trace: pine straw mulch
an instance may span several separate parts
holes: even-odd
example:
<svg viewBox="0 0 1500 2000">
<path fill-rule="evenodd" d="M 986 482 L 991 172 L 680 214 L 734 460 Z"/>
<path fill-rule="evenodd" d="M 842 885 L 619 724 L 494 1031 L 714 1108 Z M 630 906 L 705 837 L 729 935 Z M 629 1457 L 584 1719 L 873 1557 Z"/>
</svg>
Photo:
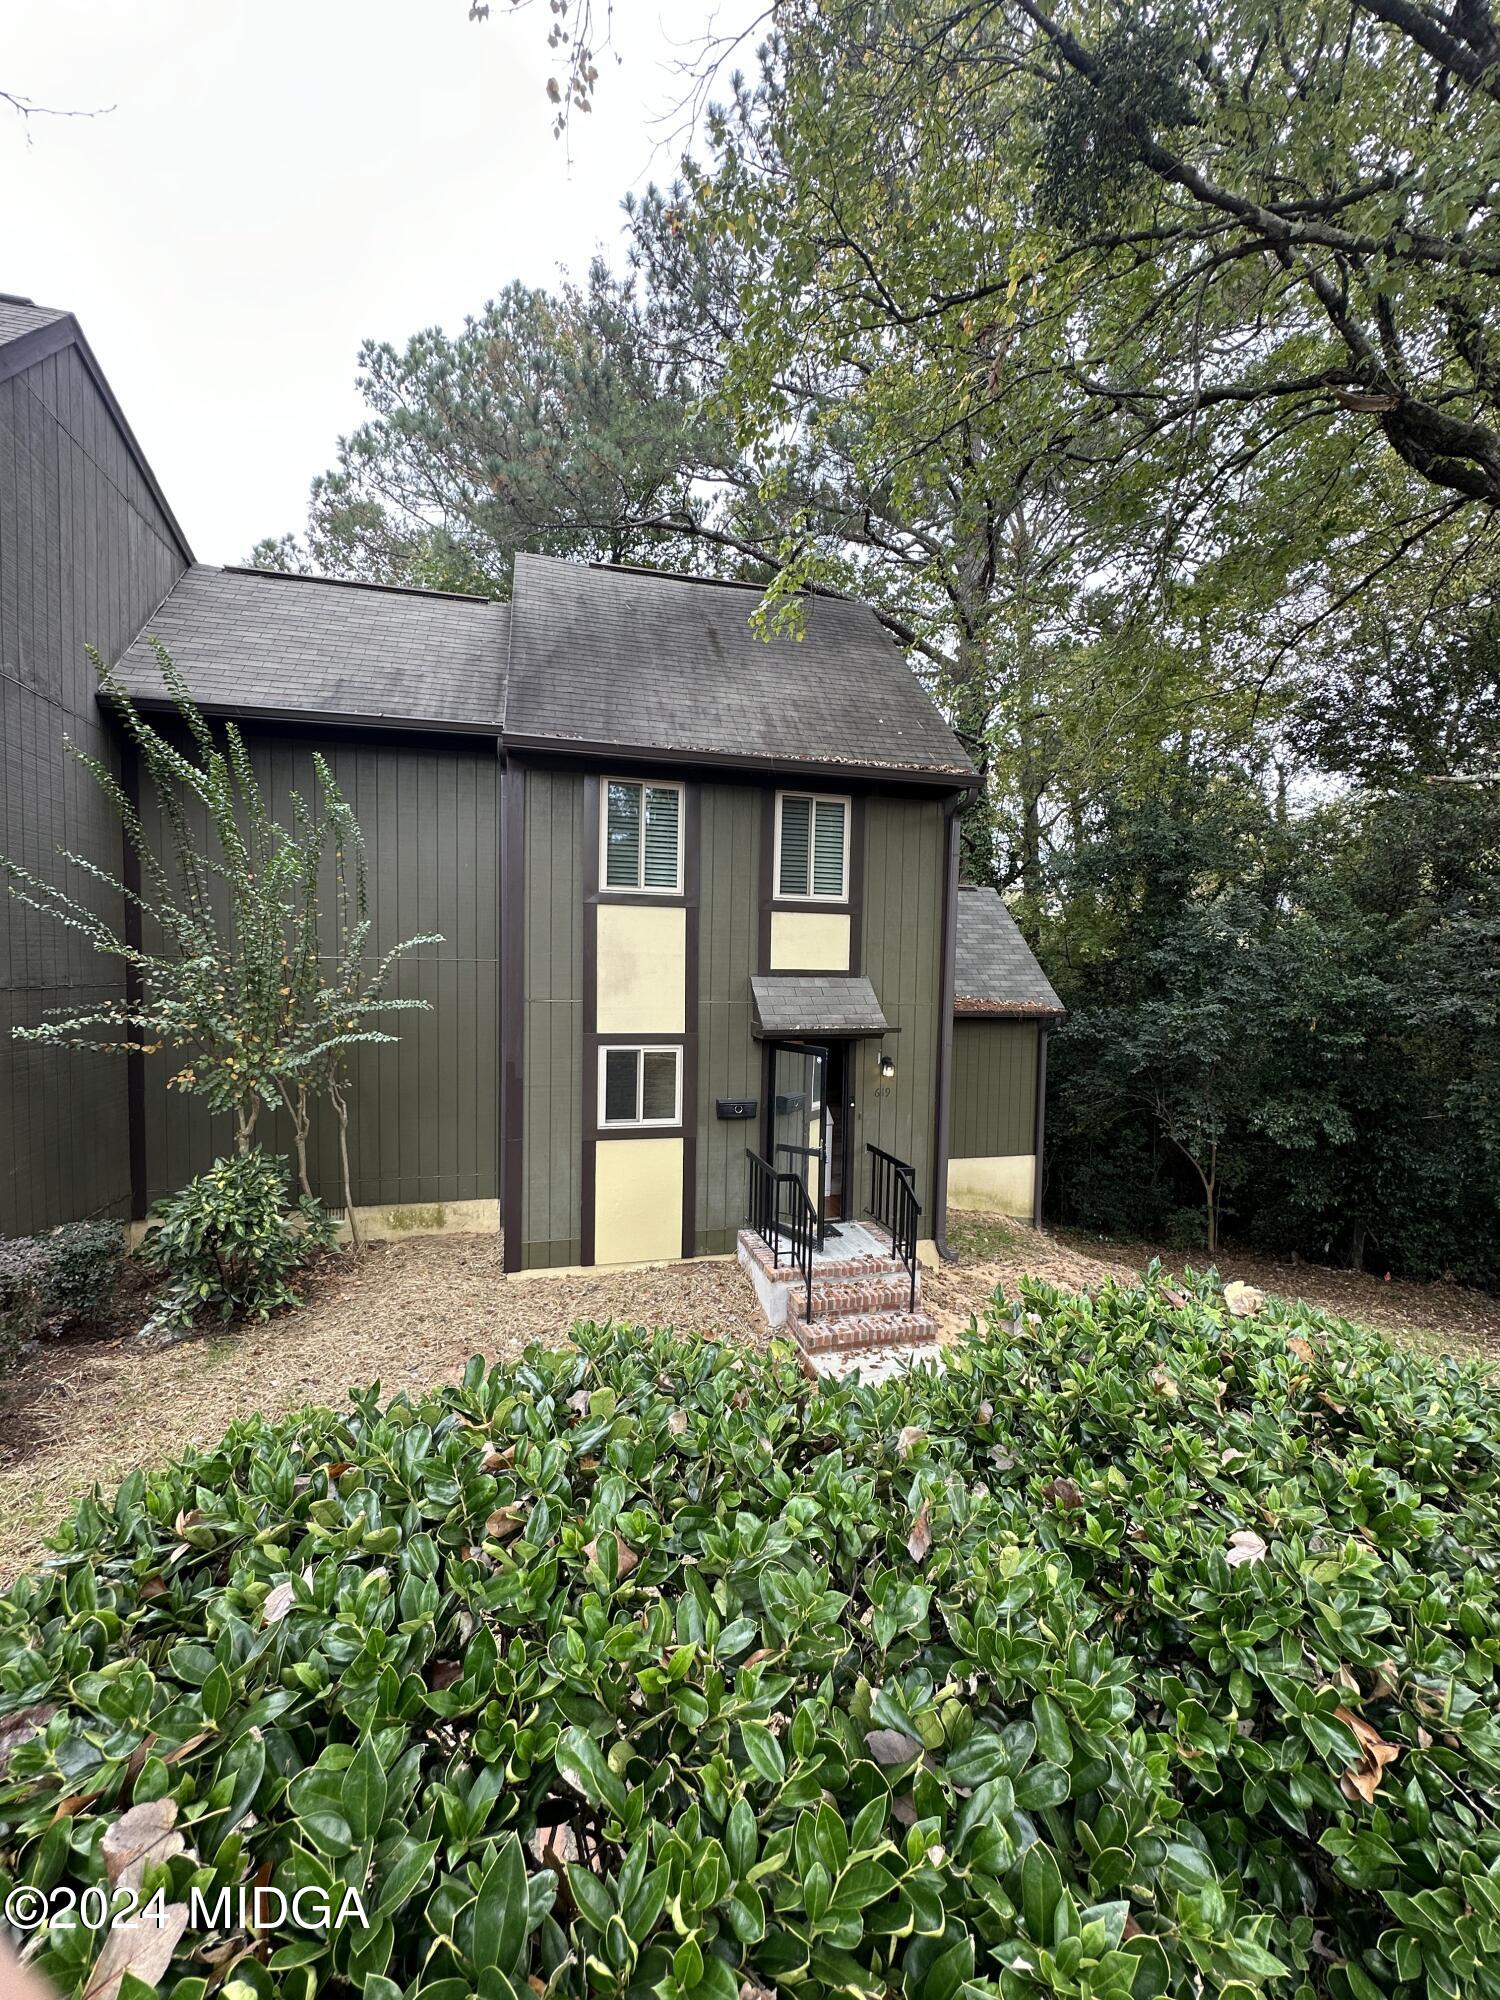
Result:
<svg viewBox="0 0 1500 2000">
<path fill-rule="evenodd" d="M 620 1320 L 760 1344 L 769 1336 L 748 1280 L 732 1260 L 506 1282 L 496 1236 L 429 1237 L 370 1248 L 358 1272 L 336 1259 L 307 1282 L 305 1309 L 261 1326 L 203 1333 L 166 1347 L 147 1346 L 131 1334 L 49 1343 L 0 1392 L 0 1584 L 40 1554 L 43 1537 L 96 1482 L 109 1491 L 132 1470 L 216 1441 L 233 1421 L 258 1410 L 275 1417 L 311 1403 L 340 1403 L 349 1389 L 379 1379 L 388 1393 L 456 1378 L 475 1351 L 491 1360 L 516 1356 L 534 1338 L 560 1344 L 577 1320 Z M 949 1222 L 956 1262 L 923 1276 L 924 1304 L 949 1334 L 982 1309 L 997 1284 L 1013 1296 L 1024 1273 L 1072 1291 L 1090 1289 L 1111 1275 L 1129 1282 L 1153 1254 L 1180 1269 L 1182 1253 L 1037 1231 L 1006 1217 L 965 1214 Z M 1425 1351 L 1500 1358 L 1500 1300 L 1452 1285 L 1424 1285 L 1227 1252 L 1219 1261 L 1221 1273 L 1358 1320 Z"/>
<path fill-rule="evenodd" d="M 1463 1358 L 1500 1361 L 1500 1297 L 1451 1283 L 1403 1281 L 1226 1248 L 1215 1261 L 1223 1279 L 1238 1278 L 1270 1294 L 1296 1300 L 1371 1327 L 1393 1340 L 1431 1354 L 1451 1353 Z M 1011 1218 L 978 1214 L 950 1215 L 949 1234 L 958 1262 L 924 1278 L 924 1299 L 947 1326 L 963 1325 L 998 1283 L 1012 1296 L 1023 1274 L 1043 1279 L 1067 1291 L 1091 1288 L 1108 1276 L 1131 1282 L 1154 1256 L 1171 1271 L 1187 1264 L 1203 1269 L 1211 1263 L 1206 1254 L 1092 1237 L 1080 1231 L 1038 1232 Z"/>
<path fill-rule="evenodd" d="M 499 1238 L 489 1234 L 425 1238 L 369 1247 L 357 1274 L 338 1259 L 304 1284 L 305 1308 L 263 1324 L 201 1333 L 164 1347 L 147 1345 L 132 1335 L 45 1344 L 0 1395 L 0 1585 L 40 1553 L 42 1538 L 96 1481 L 109 1491 L 132 1470 L 217 1441 L 231 1423 L 258 1410 L 274 1417 L 310 1404 L 343 1403 L 349 1389 L 378 1379 L 388 1394 L 454 1379 L 476 1351 L 490 1361 L 517 1356 L 535 1338 L 561 1345 L 576 1321 L 618 1319 L 758 1343 L 769 1336 L 749 1281 L 732 1260 L 507 1283 L 501 1272 Z"/>
</svg>

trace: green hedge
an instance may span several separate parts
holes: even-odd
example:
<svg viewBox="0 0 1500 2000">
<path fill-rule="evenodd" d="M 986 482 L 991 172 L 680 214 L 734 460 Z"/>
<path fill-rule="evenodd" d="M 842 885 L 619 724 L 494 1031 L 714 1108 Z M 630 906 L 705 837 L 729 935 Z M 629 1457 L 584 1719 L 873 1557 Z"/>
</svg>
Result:
<svg viewBox="0 0 1500 2000">
<path fill-rule="evenodd" d="M 55 1563 L 0 1606 L 0 1877 L 49 1889 L 134 1877 L 172 1912 L 232 1884 L 359 1890 L 372 1926 L 243 1938 L 163 1933 L 162 1991 L 464 1999 L 559 1994 L 757 2000 L 763 1995 L 1027 1996 L 1500 1994 L 1497 1402 L 1479 1370 L 1418 1360 L 1299 1307 L 1237 1319 L 1210 1282 L 1177 1292 L 1153 1270 L 1145 1287 L 1076 1300 L 1036 1286 L 951 1355 L 947 1373 L 875 1389 L 810 1387 L 790 1361 L 625 1330 L 578 1329 L 578 1351 L 539 1351 L 429 1396 L 237 1426 L 220 1446 L 80 1508 Z M 109 1990 L 97 1936 L 59 1922 L 37 1960 L 65 1992 Z"/>
</svg>

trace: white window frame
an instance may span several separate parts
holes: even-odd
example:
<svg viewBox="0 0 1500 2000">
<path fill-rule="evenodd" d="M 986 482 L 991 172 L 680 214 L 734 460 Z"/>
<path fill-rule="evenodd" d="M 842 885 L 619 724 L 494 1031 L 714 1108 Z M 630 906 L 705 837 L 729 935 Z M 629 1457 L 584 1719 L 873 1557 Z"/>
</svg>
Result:
<svg viewBox="0 0 1500 2000">
<path fill-rule="evenodd" d="M 633 777 L 617 774 L 599 779 L 599 832 L 598 889 L 601 897 L 639 895 L 681 897 L 684 892 L 684 852 L 686 835 L 685 788 L 681 782 L 667 779 Z M 608 882 L 608 794 L 610 785 L 630 785 L 641 791 L 640 843 L 638 880 L 634 888 Z M 647 788 L 676 791 L 678 798 L 677 876 L 671 886 L 645 884 L 646 829 L 645 824 L 645 792 Z"/>
<path fill-rule="evenodd" d="M 852 799 L 849 795 L 821 794 L 796 789 L 778 790 L 775 800 L 775 832 L 772 883 L 772 903 L 820 904 L 836 907 L 846 905 L 850 899 L 850 851 L 852 816 Z M 813 881 L 815 869 L 815 808 L 818 803 L 840 803 L 844 809 L 843 824 L 842 885 L 837 897 L 816 893 Z M 788 797 L 808 800 L 810 805 L 809 828 L 808 892 L 800 895 L 782 892 L 782 806 Z"/>
<path fill-rule="evenodd" d="M 599 1132 L 656 1129 L 666 1130 L 680 1128 L 682 1121 L 683 1086 L 683 1049 L 680 1043 L 641 1042 L 612 1040 L 601 1044 L 598 1051 L 597 1107 L 596 1121 Z M 633 1053 L 637 1058 L 636 1073 L 636 1103 L 639 1112 L 643 1095 L 643 1058 L 645 1054 L 668 1053 L 675 1058 L 675 1087 L 673 1115 L 669 1118 L 648 1119 L 640 1116 L 626 1120 L 611 1120 L 606 1117 L 606 1065 L 608 1056 L 622 1052 Z"/>
</svg>

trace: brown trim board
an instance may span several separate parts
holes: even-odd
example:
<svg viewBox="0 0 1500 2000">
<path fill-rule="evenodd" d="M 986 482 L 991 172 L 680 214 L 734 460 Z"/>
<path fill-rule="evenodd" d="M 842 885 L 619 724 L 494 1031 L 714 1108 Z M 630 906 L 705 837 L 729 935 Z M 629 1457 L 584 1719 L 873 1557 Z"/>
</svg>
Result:
<svg viewBox="0 0 1500 2000">
<path fill-rule="evenodd" d="M 697 1161 L 700 1046 L 699 1023 L 702 787 L 697 781 L 685 785 L 684 843 L 684 886 L 686 895 L 682 1082 L 683 1164 L 681 1255 L 686 1259 L 696 1255 L 697 1209 L 696 1165 Z"/>
<path fill-rule="evenodd" d="M 583 783 L 583 834 L 582 1053 L 584 1071 L 581 1090 L 580 1177 L 580 1263 L 586 1267 L 595 1264 L 597 1104 L 598 1067 L 597 1004 L 597 917 L 599 890 L 600 785 L 591 773 Z"/>
<path fill-rule="evenodd" d="M 507 757 L 501 767 L 500 937 L 501 1133 L 500 1187 L 503 1230 L 503 1269 L 507 1274 L 521 1269 L 523 1249 L 525 927 L 525 768 Z"/>
<path fill-rule="evenodd" d="M 957 896 L 960 867 L 960 815 L 971 794 L 962 791 L 953 795 L 944 811 L 945 849 L 943 867 L 940 948 L 939 1027 L 937 1072 L 935 1083 L 933 1175 L 933 1239 L 941 1256 L 947 1258 L 947 1197 L 950 1142 L 954 1027 L 953 1001 L 956 973 Z"/>
<path fill-rule="evenodd" d="M 131 1219 L 144 1220 L 149 1204 L 148 1170 L 145 1121 L 145 1055 L 139 1047 L 131 1047 L 126 1057 L 127 1136 Z M 141 858 L 127 830 L 122 830 L 123 851 L 121 880 L 124 888 L 123 937 L 127 946 L 138 952 L 143 947 L 142 874 Z M 129 738 L 121 738 L 121 788 L 138 821 L 141 801 L 139 752 Z M 140 971 L 128 960 L 124 976 L 127 1009 L 138 1008 L 144 996 Z"/>
</svg>

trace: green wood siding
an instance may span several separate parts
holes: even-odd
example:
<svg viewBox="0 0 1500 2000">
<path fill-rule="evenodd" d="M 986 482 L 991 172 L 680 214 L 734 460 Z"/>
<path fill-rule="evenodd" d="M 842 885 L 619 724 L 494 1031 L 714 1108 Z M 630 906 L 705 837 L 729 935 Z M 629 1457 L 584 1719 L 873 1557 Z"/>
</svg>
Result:
<svg viewBox="0 0 1500 2000">
<path fill-rule="evenodd" d="M 868 1040 L 857 1043 L 853 1161 L 855 1203 L 862 1212 L 868 1181 L 865 1147 L 871 1142 L 913 1165 L 922 1208 L 921 1235 L 934 1236 L 933 1155 L 936 1078 L 941 1014 L 941 937 L 944 861 L 944 813 L 941 801 L 915 801 L 874 795 L 866 802 L 862 969 L 870 978 L 888 1021 L 900 1031 L 883 1045 L 895 1057 L 896 1073 L 889 1081 L 879 1078 L 876 1059 L 882 1044 Z"/>
<path fill-rule="evenodd" d="M 581 1259 L 581 1148 L 583 1036 L 583 777 L 531 769 L 525 771 L 524 1133 L 522 1212 L 523 1267 L 576 1265 Z"/>
<path fill-rule="evenodd" d="M 394 1014 L 385 1025 L 399 1042 L 355 1052 L 351 1132 L 355 1202 L 362 1206 L 401 1206 L 497 1196 L 498 763 L 492 748 L 438 740 L 419 745 L 352 737 L 316 740 L 268 731 L 249 735 L 252 762 L 274 814 L 286 814 L 291 790 L 314 795 L 313 750 L 325 755 L 361 826 L 368 853 L 372 961 L 404 937 L 435 931 L 445 940 L 400 959 L 389 989 L 393 997 L 426 999 L 431 1011 Z M 165 1088 L 170 1067 L 164 1057 L 147 1061 L 146 1128 L 149 1187 L 152 1199 L 172 1191 L 234 1142 L 230 1120 L 210 1118 L 199 1101 Z M 309 1156 L 314 1187 L 331 1204 L 341 1202 L 335 1121 L 315 1115 Z M 292 1154 L 291 1132 L 284 1117 L 263 1113 L 258 1136 L 268 1148 Z"/>
<path fill-rule="evenodd" d="M 762 810 L 767 794 L 762 787 L 707 783 L 701 790 L 701 892 L 698 1025 L 700 1066 L 697 1161 L 696 1254 L 711 1255 L 733 1251 L 746 1206 L 745 1149 L 759 1144 L 759 1122 L 719 1121 L 714 1108 L 718 1097 L 760 1097 L 762 1048 L 752 1037 L 750 987 L 758 947 Z"/>
<path fill-rule="evenodd" d="M 955 1159 L 1006 1157 L 1033 1152 L 1038 1032 L 1036 1023 L 962 1018 L 955 1023 L 953 1091 L 950 1156 Z"/>
<path fill-rule="evenodd" d="M 98 788 L 64 749 L 63 736 L 117 767 L 116 751 L 95 702 L 96 679 L 85 645 L 115 661 L 186 566 L 182 552 L 75 348 L 65 348 L 0 383 L 0 851 L 45 881 L 62 883 L 119 926 L 119 898 L 59 857 L 65 847 L 118 876 L 122 858 L 120 823 Z M 116 1056 L 50 1050 L 12 1041 L 12 1026 L 39 1024 L 48 1008 L 80 1008 L 121 993 L 124 977 L 71 932 L 0 891 L 0 1234 L 29 1233 L 92 1213 L 127 1213 L 130 1193 L 125 1059 Z"/>
</svg>

